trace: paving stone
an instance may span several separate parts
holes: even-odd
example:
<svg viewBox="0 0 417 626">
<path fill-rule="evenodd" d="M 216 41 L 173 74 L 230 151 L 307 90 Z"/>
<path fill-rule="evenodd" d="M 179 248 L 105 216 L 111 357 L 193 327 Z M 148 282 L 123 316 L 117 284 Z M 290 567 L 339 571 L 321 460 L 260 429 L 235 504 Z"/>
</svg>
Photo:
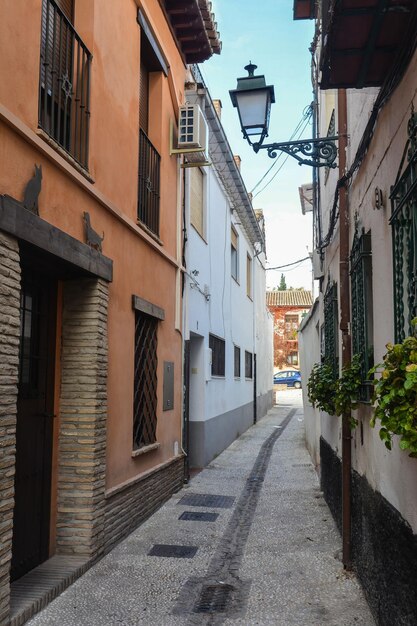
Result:
<svg viewBox="0 0 417 626">
<path fill-rule="evenodd" d="M 152 516 L 30 622 L 30 626 L 98 626 L 120 624 L 127 626 L 227 625 L 322 626 L 375 626 L 359 585 L 353 574 L 345 574 L 340 559 L 341 538 L 321 495 L 318 480 L 305 447 L 300 392 L 289 389 L 278 394 L 281 403 L 195 477 Z M 209 524 L 198 521 L 184 521 L 178 518 L 183 497 L 203 494 L 235 498 L 232 508 L 216 508 L 217 519 Z M 154 544 L 199 547 L 193 558 L 156 558 L 148 555 Z M 292 419 L 285 420 L 293 409 Z"/>
</svg>

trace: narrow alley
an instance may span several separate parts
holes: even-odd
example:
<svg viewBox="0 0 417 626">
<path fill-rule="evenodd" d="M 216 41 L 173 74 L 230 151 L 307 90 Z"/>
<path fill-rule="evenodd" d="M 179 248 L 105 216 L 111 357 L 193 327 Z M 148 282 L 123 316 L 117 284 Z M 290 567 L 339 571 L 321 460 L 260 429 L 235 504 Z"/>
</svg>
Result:
<svg viewBox="0 0 417 626">
<path fill-rule="evenodd" d="M 353 574 L 345 573 L 340 559 L 341 539 L 320 490 L 318 479 L 305 446 L 301 391 L 291 389 L 279 393 L 279 404 L 198 474 L 149 519 L 54 601 L 28 623 L 32 626 L 116 626 L 198 624 L 228 624 L 292 626 L 370 626 L 374 623 L 360 588 Z"/>
</svg>

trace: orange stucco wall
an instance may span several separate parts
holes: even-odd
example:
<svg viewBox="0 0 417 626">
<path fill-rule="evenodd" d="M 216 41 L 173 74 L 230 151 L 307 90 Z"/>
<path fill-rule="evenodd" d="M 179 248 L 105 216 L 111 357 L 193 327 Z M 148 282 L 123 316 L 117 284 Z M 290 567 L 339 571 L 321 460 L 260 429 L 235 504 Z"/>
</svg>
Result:
<svg viewBox="0 0 417 626">
<path fill-rule="evenodd" d="M 140 3 L 170 67 L 170 78 L 159 73 L 152 76 L 151 97 L 150 138 L 161 155 L 160 244 L 148 236 L 136 222 L 138 181 L 140 28 L 136 20 L 137 6 L 134 0 L 111 2 L 99 0 L 76 0 L 75 27 L 92 54 L 89 172 L 92 183 L 64 156 L 48 145 L 38 130 L 38 97 L 41 0 L 2 0 L 0 27 L 0 192 L 22 200 L 25 184 L 33 174 L 35 164 L 42 164 L 43 176 L 39 207 L 41 217 L 79 240 L 84 241 L 83 211 L 89 211 L 94 230 L 105 234 L 102 253 L 113 260 L 113 281 L 110 286 L 108 331 L 109 349 L 107 471 L 106 486 L 112 488 L 173 457 L 175 440 L 181 446 L 181 394 L 182 338 L 175 326 L 176 301 L 180 296 L 175 289 L 179 263 L 177 209 L 178 164 L 175 156 L 169 157 L 169 124 L 176 118 L 178 106 L 183 100 L 185 67 L 158 3 L 149 1 Z M 157 438 L 161 448 L 136 458 L 131 458 L 132 446 L 134 342 L 134 315 L 131 302 L 133 293 L 165 309 L 165 320 L 159 323 L 158 340 L 158 417 Z M 164 361 L 173 361 L 175 365 L 175 387 L 174 410 L 162 412 L 162 374 Z M 6 45 L 13 37 L 13 46 Z"/>
</svg>

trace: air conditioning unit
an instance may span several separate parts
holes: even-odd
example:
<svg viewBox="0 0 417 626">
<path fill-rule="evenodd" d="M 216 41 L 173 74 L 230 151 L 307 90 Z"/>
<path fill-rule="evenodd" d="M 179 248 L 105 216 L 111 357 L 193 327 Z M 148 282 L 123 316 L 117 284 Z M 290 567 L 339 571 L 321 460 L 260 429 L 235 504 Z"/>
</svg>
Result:
<svg viewBox="0 0 417 626">
<path fill-rule="evenodd" d="M 186 152 L 186 157 L 189 162 L 207 161 L 208 155 L 208 143 L 209 135 L 208 126 L 203 114 L 198 104 L 186 104 L 179 107 L 178 150 Z"/>
</svg>

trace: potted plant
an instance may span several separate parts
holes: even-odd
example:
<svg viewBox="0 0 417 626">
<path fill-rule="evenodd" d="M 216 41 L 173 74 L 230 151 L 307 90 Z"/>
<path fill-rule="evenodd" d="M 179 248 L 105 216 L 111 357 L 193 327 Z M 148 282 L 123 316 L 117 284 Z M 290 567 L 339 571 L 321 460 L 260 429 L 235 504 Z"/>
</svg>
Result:
<svg viewBox="0 0 417 626">
<path fill-rule="evenodd" d="M 406 338 L 399 344 L 387 344 L 387 352 L 383 358 L 383 362 L 372 368 L 369 373 L 380 373 L 380 377 L 374 380 L 374 389 L 373 400 L 375 404 L 374 414 L 371 420 L 371 426 L 374 427 L 377 419 L 380 420 L 379 436 L 390 451 L 392 447 L 392 435 L 398 435 L 400 439 L 399 445 L 402 450 L 407 450 L 410 457 L 417 457 L 417 339 L 415 335 Z M 412 320 L 412 325 L 415 331 L 417 323 L 417 318 Z"/>
<path fill-rule="evenodd" d="M 348 413 L 357 408 L 359 391 L 361 383 L 361 359 L 360 355 L 354 355 L 350 363 L 342 368 L 342 372 L 340 378 L 335 379 L 332 367 L 328 363 L 316 364 L 313 367 L 307 385 L 309 400 L 313 406 L 325 411 L 330 414 L 338 416 Z M 357 421 L 351 416 L 351 427 L 353 428 L 357 425 Z"/>
</svg>

